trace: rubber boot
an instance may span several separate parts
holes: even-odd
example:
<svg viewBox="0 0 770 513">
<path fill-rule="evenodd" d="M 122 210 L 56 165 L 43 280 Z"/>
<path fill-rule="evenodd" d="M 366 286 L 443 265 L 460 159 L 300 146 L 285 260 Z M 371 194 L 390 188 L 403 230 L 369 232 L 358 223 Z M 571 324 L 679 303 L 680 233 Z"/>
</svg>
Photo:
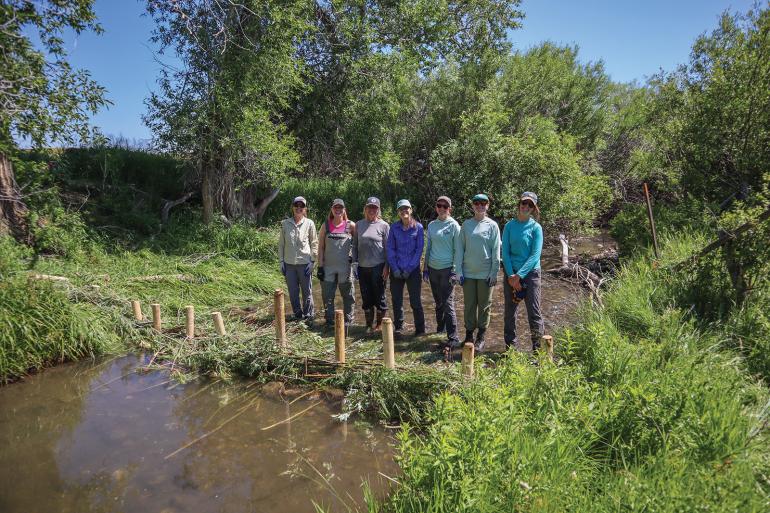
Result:
<svg viewBox="0 0 770 513">
<path fill-rule="evenodd" d="M 370 336 L 373 332 L 374 315 L 375 313 L 373 308 L 365 310 L 366 332 Z"/>
<path fill-rule="evenodd" d="M 475 351 L 479 353 L 483 352 L 485 348 L 485 335 L 486 329 L 480 328 L 479 327 L 477 336 L 475 342 Z"/>
<path fill-rule="evenodd" d="M 474 330 L 466 330 L 466 336 L 463 342 L 463 344 L 468 343 L 473 343 L 474 341 Z"/>
<path fill-rule="evenodd" d="M 382 322 L 385 315 L 385 311 L 376 310 L 376 323 L 374 329 L 375 332 L 380 332 L 381 330 Z"/>
</svg>

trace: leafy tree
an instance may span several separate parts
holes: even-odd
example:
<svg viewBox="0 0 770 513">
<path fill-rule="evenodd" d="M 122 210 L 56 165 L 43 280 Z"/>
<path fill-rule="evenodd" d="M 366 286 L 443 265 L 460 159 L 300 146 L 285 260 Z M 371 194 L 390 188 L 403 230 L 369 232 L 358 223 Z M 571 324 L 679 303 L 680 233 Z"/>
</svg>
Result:
<svg viewBox="0 0 770 513">
<path fill-rule="evenodd" d="M 73 69 L 68 62 L 63 37 L 66 30 L 73 30 L 77 35 L 87 30 L 101 32 L 93 8 L 93 0 L 55 0 L 33 2 L 26 0 L 6 0 L 0 6 L 0 85 L 0 234 L 9 233 L 24 241 L 29 237 L 25 218 L 27 210 L 16 183 L 10 157 L 15 149 L 15 140 L 27 140 L 36 147 L 54 140 L 67 144 L 87 139 L 95 134 L 88 126 L 88 116 L 106 104 L 104 89 L 92 81 L 87 71 Z M 30 39 L 30 33 L 37 34 L 39 41 L 37 47 Z"/>
</svg>

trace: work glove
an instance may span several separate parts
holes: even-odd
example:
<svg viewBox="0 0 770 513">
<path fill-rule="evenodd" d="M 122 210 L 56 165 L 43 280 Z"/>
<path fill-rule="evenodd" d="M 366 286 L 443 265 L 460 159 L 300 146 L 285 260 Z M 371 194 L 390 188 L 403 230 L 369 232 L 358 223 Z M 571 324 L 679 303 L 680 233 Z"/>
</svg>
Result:
<svg viewBox="0 0 770 513">
<path fill-rule="evenodd" d="M 486 281 L 487 284 L 490 288 L 495 286 L 497 282 L 497 277 L 496 275 L 494 276 L 488 277 Z"/>
<path fill-rule="evenodd" d="M 286 266 L 285 262 L 282 261 L 280 264 L 280 268 L 281 272 L 282 275 L 286 276 Z"/>
<path fill-rule="evenodd" d="M 463 275 L 460 275 L 459 280 L 459 284 L 462 286 L 464 283 L 465 279 Z"/>
<path fill-rule="evenodd" d="M 456 286 L 459 282 L 459 280 L 457 274 L 453 272 L 452 271 L 449 275 L 449 281 L 451 286 Z"/>
<path fill-rule="evenodd" d="M 429 282 L 429 271 L 427 268 L 423 271 L 422 275 L 423 281 L 427 283 Z"/>
<path fill-rule="evenodd" d="M 359 280 L 359 271 L 358 269 L 359 265 L 356 261 L 351 264 L 352 269 L 352 273 L 355 280 Z"/>
<path fill-rule="evenodd" d="M 320 281 L 323 281 L 325 277 L 325 271 L 323 266 L 319 266 L 317 270 L 317 276 Z"/>
<path fill-rule="evenodd" d="M 311 261 L 307 263 L 305 267 L 304 273 L 306 277 L 310 277 L 312 274 L 313 266 L 313 262 Z"/>
<path fill-rule="evenodd" d="M 391 273 L 390 274 L 392 278 L 401 279 L 402 279 L 402 275 L 400 270 L 396 269 L 391 269 Z"/>
</svg>

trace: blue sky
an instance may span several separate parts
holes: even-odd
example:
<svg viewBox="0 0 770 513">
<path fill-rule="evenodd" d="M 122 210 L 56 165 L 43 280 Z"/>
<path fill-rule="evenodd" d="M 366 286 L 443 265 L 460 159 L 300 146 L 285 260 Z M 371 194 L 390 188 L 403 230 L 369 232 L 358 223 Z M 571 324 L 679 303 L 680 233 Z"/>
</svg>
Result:
<svg viewBox="0 0 770 513">
<path fill-rule="evenodd" d="M 520 8 L 526 13 L 522 29 L 510 32 L 509 37 L 515 49 L 524 50 L 545 40 L 579 46 L 581 61 L 603 60 L 607 71 L 616 82 L 642 81 L 662 69 L 667 71 L 688 60 L 691 45 L 697 36 L 716 27 L 719 15 L 725 10 L 744 12 L 752 6 L 753 0 L 648 0 L 644 1 L 616 0 L 585 0 L 581 2 L 565 0 L 524 0 Z M 97 114 L 92 121 L 107 135 L 120 136 L 139 142 L 151 138 L 151 134 L 140 119 L 145 110 L 143 101 L 154 87 L 160 67 L 154 56 L 155 48 L 149 40 L 154 23 L 143 14 L 145 2 L 134 0 L 96 0 L 95 9 L 105 31 L 102 35 L 84 34 L 69 42 L 71 62 L 77 67 L 88 69 L 96 81 L 106 87 L 113 105 Z"/>
</svg>

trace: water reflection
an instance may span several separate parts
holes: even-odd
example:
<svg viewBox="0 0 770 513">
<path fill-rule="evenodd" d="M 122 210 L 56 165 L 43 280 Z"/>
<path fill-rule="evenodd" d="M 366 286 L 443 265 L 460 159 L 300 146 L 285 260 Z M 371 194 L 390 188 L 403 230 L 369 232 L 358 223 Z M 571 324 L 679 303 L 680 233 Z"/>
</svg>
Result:
<svg viewBox="0 0 770 513">
<path fill-rule="evenodd" d="M 122 357 L 99 365 L 81 364 L 58 367 L 0 390 L 0 512 L 42 511 L 168 512 L 314 511 L 312 500 L 339 512 L 362 502 L 361 482 L 368 478 L 380 494 L 388 487 L 377 473 L 394 475 L 391 440 L 381 430 L 363 423 L 347 425 L 330 418 L 340 407 L 312 395 L 298 398 L 294 404 L 259 393 L 253 385 L 227 385 L 220 383 L 191 383 L 176 386 L 163 372 L 136 374 L 137 357 Z"/>
</svg>

